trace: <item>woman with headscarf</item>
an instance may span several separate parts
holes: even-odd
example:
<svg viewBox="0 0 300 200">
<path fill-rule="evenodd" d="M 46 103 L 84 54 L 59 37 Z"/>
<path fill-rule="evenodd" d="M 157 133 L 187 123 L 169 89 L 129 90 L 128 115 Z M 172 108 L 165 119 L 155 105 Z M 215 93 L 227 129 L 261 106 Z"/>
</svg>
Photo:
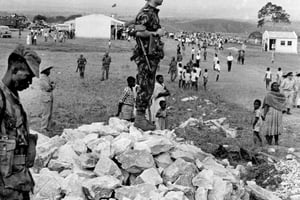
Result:
<svg viewBox="0 0 300 200">
<path fill-rule="evenodd" d="M 159 102 L 163 100 L 166 101 L 166 97 L 171 95 L 169 91 L 164 84 L 164 79 L 162 75 L 157 75 L 156 77 L 156 81 L 153 94 L 152 97 L 152 103 L 150 108 L 151 114 L 151 121 L 155 123 L 156 124 L 158 119 L 156 117 L 157 112 L 160 108 Z"/>
<path fill-rule="evenodd" d="M 279 137 L 283 130 L 282 117 L 284 110 L 285 112 L 286 99 L 285 95 L 281 93 L 280 94 L 279 85 L 277 82 L 273 82 L 271 86 L 271 91 L 267 93 L 267 94 L 264 99 L 263 106 L 264 111 L 263 112 L 263 116 L 264 124 L 263 131 L 265 134 L 266 139 L 268 144 L 270 145 L 272 144 L 273 136 L 275 141 L 275 145 L 278 145 L 278 141 Z"/>
</svg>

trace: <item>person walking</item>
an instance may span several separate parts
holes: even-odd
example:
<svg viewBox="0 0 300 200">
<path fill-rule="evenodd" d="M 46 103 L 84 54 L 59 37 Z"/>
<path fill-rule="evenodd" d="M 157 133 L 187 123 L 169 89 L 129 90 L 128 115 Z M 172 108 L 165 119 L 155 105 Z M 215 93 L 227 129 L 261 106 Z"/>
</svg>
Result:
<svg viewBox="0 0 300 200">
<path fill-rule="evenodd" d="M 109 76 L 109 71 L 111 60 L 111 56 L 110 58 L 109 51 L 108 53 L 107 51 L 102 59 L 102 76 L 101 81 L 107 80 Z"/>
<path fill-rule="evenodd" d="M 82 78 L 83 80 L 85 71 L 85 67 L 87 63 L 87 62 L 86 58 L 81 54 L 77 61 L 77 67 L 76 71 L 77 73 L 79 69 L 80 78 Z"/>
<path fill-rule="evenodd" d="M 264 81 L 266 85 L 266 89 L 269 89 L 269 86 L 272 81 L 272 74 L 269 67 L 266 69 L 266 70 L 264 78 Z"/>
<path fill-rule="evenodd" d="M 231 51 L 227 57 L 227 60 L 228 72 L 232 71 L 231 70 L 233 59 L 234 59 L 231 53 Z"/>
<path fill-rule="evenodd" d="M 28 88 L 32 83 L 33 76 L 39 78 L 39 67 L 41 60 L 37 53 L 33 51 L 29 48 L 19 44 L 14 51 L 8 56 L 8 66 L 3 78 L 0 82 L 0 124 L 1 128 L 0 135 L 0 180 L 0 200 L 30 200 L 30 193 L 34 188 L 34 182 L 29 168 L 33 167 L 35 157 L 36 149 L 37 135 L 30 134 L 26 112 L 25 112 L 19 98 L 19 92 L 20 92 Z"/>
<path fill-rule="evenodd" d="M 143 130 L 144 131 L 151 130 L 155 130 L 155 125 L 150 122 L 146 119 L 146 110 L 150 106 L 150 102 L 154 89 L 155 81 L 155 77 L 156 71 L 160 61 L 164 57 L 163 44 L 160 38 L 165 34 L 165 31 L 161 28 L 158 14 L 159 10 L 156 8 L 163 4 L 163 0 L 147 0 L 146 4 L 140 11 L 137 15 L 134 23 L 134 27 L 129 31 L 130 35 L 136 37 L 137 44 L 134 50 L 134 53 L 130 60 L 134 60 L 138 67 L 137 82 L 140 87 L 139 91 L 137 92 L 136 105 L 137 110 L 135 119 L 134 126 Z"/>
<path fill-rule="evenodd" d="M 173 58 L 172 56 L 172 59 L 169 65 L 168 75 L 169 74 L 170 74 L 170 78 L 171 82 L 174 82 L 177 76 L 177 63 L 174 56 Z"/>
<path fill-rule="evenodd" d="M 262 118 L 264 122 L 263 125 L 263 132 L 265 135 L 267 143 L 270 145 L 272 144 L 273 136 L 275 141 L 275 145 L 278 145 L 279 137 L 280 133 L 281 135 L 283 131 L 283 121 L 282 119 L 283 113 L 285 109 L 286 99 L 285 95 L 280 92 L 279 85 L 277 82 L 273 82 L 271 86 L 271 91 L 267 93 L 267 94 L 264 99 L 263 104 L 263 113 Z"/>
<path fill-rule="evenodd" d="M 286 98 L 286 108 L 287 114 L 291 114 L 291 109 L 293 106 L 294 93 L 296 89 L 296 83 L 293 77 L 293 72 L 289 72 L 283 77 L 285 77 L 281 84 L 282 91 Z"/>
<path fill-rule="evenodd" d="M 50 73 L 53 66 L 48 66 L 41 69 L 41 73 L 39 82 L 40 86 L 41 94 L 40 98 L 42 109 L 41 129 L 41 132 L 45 134 L 46 136 L 50 137 L 51 123 L 53 107 L 53 91 L 55 88 L 55 84 L 54 82 L 50 80 Z"/>
</svg>

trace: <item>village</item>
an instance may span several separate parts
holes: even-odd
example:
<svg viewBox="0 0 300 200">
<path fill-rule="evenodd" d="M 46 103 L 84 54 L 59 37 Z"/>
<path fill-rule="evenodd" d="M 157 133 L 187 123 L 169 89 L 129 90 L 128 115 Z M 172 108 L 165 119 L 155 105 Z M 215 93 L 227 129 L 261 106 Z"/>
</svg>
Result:
<svg viewBox="0 0 300 200">
<path fill-rule="evenodd" d="M 128 107 L 129 99 L 125 100 L 127 88 L 134 88 L 132 96 L 135 101 L 139 96 L 139 86 L 145 83 L 139 79 L 140 70 L 133 53 L 138 40 L 131 32 L 132 18 L 121 19 L 115 14 L 110 15 L 95 13 L 65 16 L 55 17 L 45 17 L 37 13 L 33 19 L 22 14 L 14 14 L 0 17 L 0 76 L 7 76 L 7 60 L 18 44 L 37 53 L 41 60 L 39 78 L 33 78 L 32 83 L 26 90 L 19 92 L 20 101 L 27 115 L 31 135 L 37 135 L 35 160 L 29 170 L 35 185 L 28 198 L 34 200 L 56 199 L 67 200 L 220 200 L 300 200 L 299 164 L 300 160 L 300 137 L 298 133 L 300 126 L 300 93 L 296 83 L 300 83 L 299 30 L 290 24 L 276 26 L 267 24 L 259 28 L 252 26 L 245 32 L 237 32 L 196 29 L 192 24 L 197 22 L 185 22 L 184 26 L 176 20 L 161 19 L 161 26 L 164 31 L 160 38 L 163 43 L 164 55 L 157 67 L 155 75 L 162 76 L 165 108 L 157 101 L 159 108 L 154 108 L 154 99 L 141 120 L 154 121 L 151 125 L 137 125 L 136 119 L 140 112 L 137 101 Z M 264 135 L 267 119 L 263 107 L 266 103 L 268 94 L 272 93 L 275 81 L 282 92 L 290 76 L 295 82 L 293 97 L 285 96 L 285 107 L 280 111 L 282 130 L 269 144 L 269 138 Z M 48 75 L 51 87 L 51 101 L 46 104 L 41 82 Z M 256 121 L 257 108 L 252 108 L 257 101 L 261 102 L 261 128 L 257 138 Z M 161 81 L 156 77 L 153 95 L 157 93 L 157 84 Z M 157 110 L 167 113 L 162 117 L 156 115 Z M 152 68 L 152 56 L 145 65 Z M 42 110 L 51 105 L 51 112 Z M 136 81 L 130 86 L 129 77 Z M 11 200 L 2 196 L 0 191 L 0 199 Z M 108 67 L 104 63 L 109 56 Z M 49 115 L 45 126 L 45 115 Z M 166 9 L 162 4 L 161 10 Z M 290 100 L 289 107 L 286 102 Z"/>
</svg>

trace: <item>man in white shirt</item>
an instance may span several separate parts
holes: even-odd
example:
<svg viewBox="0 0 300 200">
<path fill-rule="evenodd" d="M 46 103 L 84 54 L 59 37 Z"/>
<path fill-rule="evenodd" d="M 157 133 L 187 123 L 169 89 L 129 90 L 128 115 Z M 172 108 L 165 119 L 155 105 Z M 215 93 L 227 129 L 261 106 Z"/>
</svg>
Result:
<svg viewBox="0 0 300 200">
<path fill-rule="evenodd" d="M 231 51 L 227 57 L 227 60 L 228 72 L 232 71 L 231 70 L 233 59 L 234 59 L 231 53 Z"/>
</svg>

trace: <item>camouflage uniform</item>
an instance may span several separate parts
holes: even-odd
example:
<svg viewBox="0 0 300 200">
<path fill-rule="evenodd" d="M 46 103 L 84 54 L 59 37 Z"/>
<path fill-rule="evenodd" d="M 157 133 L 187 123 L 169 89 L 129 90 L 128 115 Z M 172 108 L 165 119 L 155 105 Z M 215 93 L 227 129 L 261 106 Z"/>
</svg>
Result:
<svg viewBox="0 0 300 200">
<path fill-rule="evenodd" d="M 29 200 L 29 192 L 33 190 L 34 184 L 29 168 L 33 166 L 35 154 L 33 157 L 27 154 L 32 153 L 31 136 L 29 133 L 28 124 L 26 114 L 19 100 L 19 97 L 12 92 L 1 81 L 0 83 L 1 96 L 0 101 L 1 121 L 0 125 L 1 129 L 0 134 L 0 200 Z"/>
<path fill-rule="evenodd" d="M 136 106 L 137 112 L 144 114 L 146 110 L 150 106 L 149 104 L 154 88 L 156 71 L 158 67 L 160 60 L 164 57 L 163 46 L 159 36 L 145 38 L 137 38 L 137 44 L 134 51 L 132 59 L 136 62 L 138 69 L 137 80 L 137 84 L 141 87 L 137 92 L 136 102 Z M 145 29 L 140 31 L 146 31 L 155 32 L 161 28 L 159 19 L 158 15 L 159 9 L 153 7 L 148 4 L 146 4 L 141 10 L 138 14 L 135 21 L 136 26 L 142 25 Z M 138 40 L 140 40 L 146 52 L 149 61 L 150 69 L 146 59 Z M 140 32 L 137 29 L 136 32 Z"/>
</svg>

